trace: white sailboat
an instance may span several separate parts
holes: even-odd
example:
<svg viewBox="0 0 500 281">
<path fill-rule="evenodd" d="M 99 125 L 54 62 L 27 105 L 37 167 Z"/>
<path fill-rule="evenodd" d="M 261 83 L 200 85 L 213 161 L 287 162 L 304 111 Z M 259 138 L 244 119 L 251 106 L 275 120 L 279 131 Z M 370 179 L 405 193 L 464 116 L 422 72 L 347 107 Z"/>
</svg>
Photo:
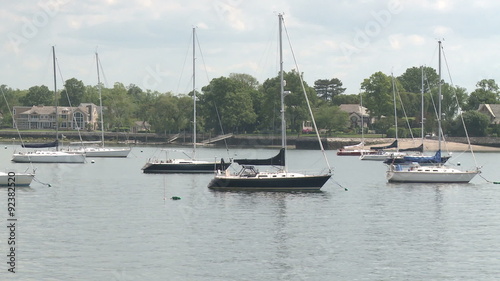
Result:
<svg viewBox="0 0 500 281">
<path fill-rule="evenodd" d="M 100 143 L 98 141 L 99 146 L 86 146 L 83 144 L 90 144 L 85 142 L 79 142 L 82 146 L 81 148 L 73 149 L 68 149 L 67 152 L 72 153 L 77 153 L 84 154 L 88 157 L 107 157 L 126 158 L 131 151 L 131 147 L 115 148 L 111 148 L 105 147 L 103 114 L 102 95 L 101 85 L 100 78 L 99 63 L 98 52 L 95 53 L 96 58 L 97 70 L 98 84 L 100 115 L 101 139 Z"/>
<path fill-rule="evenodd" d="M 56 139 L 54 142 L 39 144 L 23 144 L 22 146 L 25 148 L 47 148 L 54 147 L 56 150 L 41 150 L 18 152 L 14 153 L 11 161 L 18 163 L 85 163 L 85 155 L 81 153 L 69 153 L 62 151 L 58 150 L 59 142 L 59 136 L 58 129 L 59 125 L 58 118 L 59 114 L 58 113 L 57 98 L 56 103 L 54 115 L 54 119 L 56 131 Z M 57 92 L 56 75 L 55 49 L 53 45 L 52 49 L 53 57 L 54 79 L 54 96 Z"/>
<path fill-rule="evenodd" d="M 481 171 L 477 167 L 474 169 L 465 171 L 451 167 L 449 167 L 441 163 L 437 163 L 433 165 L 423 166 L 416 162 L 409 165 L 395 164 L 390 164 L 386 175 L 389 182 L 401 182 L 424 183 L 468 183 Z M 441 91 L 441 41 L 438 41 L 439 45 L 439 60 L 438 107 L 438 141 L 439 145 L 438 152 L 441 152 L 441 143 L 442 137 L 441 120 L 442 116 L 441 109 L 441 102 L 442 98 Z M 440 153 L 435 154 L 440 157 Z"/>
<path fill-rule="evenodd" d="M 391 145 L 384 147 L 372 147 L 369 149 L 375 149 L 377 152 L 373 154 L 364 154 L 360 156 L 360 160 L 383 161 L 388 157 L 404 155 L 406 153 L 400 152 L 399 153 L 398 134 L 397 109 L 396 102 L 396 95 L 394 77 L 392 76 L 393 96 L 394 111 L 395 123 L 395 141 Z M 396 151 L 387 151 L 388 148 L 396 148 Z"/>
<path fill-rule="evenodd" d="M 31 183 L 35 175 L 34 173 L 20 173 L 9 171 L 11 172 L 2 172 L 4 171 L 0 172 L 0 186 L 3 187 L 13 186 L 15 185 L 16 187 L 23 186 L 29 186 Z"/>
<path fill-rule="evenodd" d="M 319 191 L 322 187 L 331 177 L 331 168 L 327 174 L 317 175 L 307 175 L 299 173 L 294 173 L 287 171 L 285 160 L 286 152 L 286 127 L 284 98 L 285 94 L 284 87 L 285 82 L 283 78 L 282 32 L 283 15 L 279 14 L 279 30 L 280 60 L 281 123 L 282 135 L 282 147 L 278 155 L 268 159 L 235 159 L 234 161 L 243 166 L 239 173 L 231 174 L 227 169 L 224 173 L 219 170 L 207 187 L 211 189 L 224 191 L 228 190 L 247 191 Z M 264 172 L 260 172 L 254 167 L 258 165 L 276 167 L 278 171 Z M 305 94 L 316 133 L 319 139 L 318 132 L 307 97 Z M 320 141 L 319 144 L 324 155 L 324 150 Z M 329 167 L 326 156 L 324 157 Z"/>
<path fill-rule="evenodd" d="M 196 29 L 193 27 L 193 67 L 192 71 L 193 73 L 193 148 L 192 157 L 183 152 L 189 158 L 185 159 L 168 158 L 168 152 L 176 152 L 176 150 L 172 151 L 166 150 L 166 157 L 164 159 L 154 158 L 149 159 L 147 163 L 142 167 L 143 173 L 211 173 L 215 170 L 225 170 L 229 167 L 231 163 L 226 163 L 222 158 L 220 162 L 213 161 L 197 160 L 196 155 L 197 138 L 196 134 L 197 128 L 196 117 L 196 102 L 195 65 Z"/>
</svg>

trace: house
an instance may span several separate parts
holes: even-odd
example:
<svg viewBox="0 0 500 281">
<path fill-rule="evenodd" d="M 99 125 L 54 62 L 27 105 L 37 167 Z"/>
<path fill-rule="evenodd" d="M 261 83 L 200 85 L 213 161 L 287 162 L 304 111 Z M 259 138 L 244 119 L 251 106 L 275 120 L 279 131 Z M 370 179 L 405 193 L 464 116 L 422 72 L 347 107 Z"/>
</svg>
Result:
<svg viewBox="0 0 500 281">
<path fill-rule="evenodd" d="M 339 105 L 340 110 L 349 114 L 350 129 L 351 128 L 361 127 L 362 123 L 363 123 L 363 127 L 366 128 L 373 123 L 373 118 L 371 118 L 366 107 L 363 107 L 358 104 L 343 104 Z M 361 117 L 363 117 L 363 121 L 362 121 Z"/>
<path fill-rule="evenodd" d="M 490 124 L 500 124 L 500 104 L 480 104 L 478 108 L 478 111 L 486 115 L 490 118 Z"/>
<path fill-rule="evenodd" d="M 76 107 L 69 107 L 63 106 L 57 107 L 57 119 L 59 123 L 58 129 L 62 130 L 86 129 L 93 130 L 98 129 L 99 111 L 99 107 L 92 103 L 83 103 Z M 55 106 L 40 106 L 33 106 L 29 107 L 25 106 L 13 106 L 13 127 L 21 130 L 36 129 L 52 129 L 56 127 L 56 119 Z"/>
<path fill-rule="evenodd" d="M 146 121 L 135 121 L 133 127 L 131 128 L 131 132 L 134 133 L 149 132 L 151 128 L 151 125 Z"/>
</svg>

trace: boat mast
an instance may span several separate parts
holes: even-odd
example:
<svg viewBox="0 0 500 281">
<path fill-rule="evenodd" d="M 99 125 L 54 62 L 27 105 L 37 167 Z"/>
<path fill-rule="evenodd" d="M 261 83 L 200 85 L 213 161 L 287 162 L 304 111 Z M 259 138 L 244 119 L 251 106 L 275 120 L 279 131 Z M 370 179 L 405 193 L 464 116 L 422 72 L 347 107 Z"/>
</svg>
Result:
<svg viewBox="0 0 500 281">
<path fill-rule="evenodd" d="M 441 151 L 441 143 L 442 135 L 441 123 L 442 113 L 441 104 L 442 100 L 441 85 L 441 41 L 438 41 L 439 49 L 439 67 L 438 74 L 439 78 L 438 83 L 438 150 Z"/>
<path fill-rule="evenodd" d="M 284 86 L 285 80 L 284 82 L 283 66 L 283 62 L 282 41 L 282 24 L 283 18 L 282 14 L 278 14 L 279 22 L 279 49 L 280 71 L 280 85 L 281 107 L 281 118 L 282 140 L 282 148 L 285 149 L 285 154 L 286 152 L 286 123 L 285 116 L 284 95 Z M 286 161 L 285 163 L 285 171 L 286 169 Z"/>
<path fill-rule="evenodd" d="M 55 112 L 56 140 L 56 150 L 58 150 L 58 105 L 57 94 L 56 75 L 56 69 L 55 52 L 55 48 L 56 47 L 52 46 L 53 60 L 53 64 L 54 82 L 54 90 L 55 108 Z"/>
<path fill-rule="evenodd" d="M 360 109 L 359 111 L 361 115 L 361 126 L 362 146 L 364 149 L 364 115 L 363 104 L 362 93 L 360 90 Z M 364 150 L 362 150 L 361 152 L 363 155 L 364 151 Z"/>
<path fill-rule="evenodd" d="M 424 142 L 424 129 L 425 131 L 424 124 L 424 67 L 422 64 L 421 69 L 421 132 L 422 146 Z"/>
<path fill-rule="evenodd" d="M 103 115 L 103 111 L 101 87 L 100 76 L 99 67 L 99 63 L 98 54 L 97 52 L 95 53 L 96 57 L 97 72 L 98 84 L 99 98 L 100 114 L 101 132 L 101 138 L 102 144 L 101 142 L 101 147 L 104 147 L 104 130 Z"/>
<path fill-rule="evenodd" d="M 196 61 L 195 54 L 195 27 L 193 27 L 193 52 L 192 56 L 193 60 L 193 151 L 192 155 L 194 160 L 196 156 L 196 132 L 197 128 L 196 115 L 196 104 L 195 75 L 195 59 Z"/>
<path fill-rule="evenodd" d="M 392 84 L 393 88 L 393 98 L 394 108 L 395 126 L 395 137 L 397 141 L 398 139 L 398 129 L 397 114 L 396 97 L 395 86 L 395 82 L 394 77 L 391 71 Z M 399 144 L 396 148 L 396 151 L 399 151 Z"/>
</svg>

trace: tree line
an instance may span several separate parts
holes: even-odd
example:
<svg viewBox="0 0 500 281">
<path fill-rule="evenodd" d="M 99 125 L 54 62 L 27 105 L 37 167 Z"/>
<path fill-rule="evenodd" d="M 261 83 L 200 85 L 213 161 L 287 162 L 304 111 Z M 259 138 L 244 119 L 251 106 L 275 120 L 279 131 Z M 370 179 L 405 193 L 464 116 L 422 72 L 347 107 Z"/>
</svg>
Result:
<svg viewBox="0 0 500 281">
<path fill-rule="evenodd" d="M 429 67 L 412 67 L 396 78 L 378 71 L 362 81 L 360 93 L 346 94 L 341 81 L 336 78 L 315 80 L 313 87 L 302 83 L 301 74 L 294 70 L 284 73 L 287 94 L 285 98 L 287 129 L 293 133 L 301 133 L 302 123 L 311 119 L 303 93 L 304 89 L 313 110 L 318 127 L 327 131 L 330 135 L 353 134 L 360 133 L 360 128 L 353 125 L 349 120 L 348 113 L 340 111 L 339 104 L 363 104 L 375 120 L 368 129 L 377 133 L 387 134 L 394 130 L 394 100 L 396 100 L 396 114 L 401 120 L 398 130 L 403 134 L 408 131 L 413 132 L 417 135 L 436 132 L 436 124 L 437 84 L 442 83 L 442 95 L 443 129 L 446 134 L 459 136 L 464 134 L 458 112 L 462 110 L 470 135 L 479 136 L 498 133 L 498 129 L 491 125 L 487 116 L 477 111 L 478 105 L 484 103 L 491 104 L 500 103 L 499 88 L 494 79 L 485 79 L 478 82 L 474 91 L 468 94 L 466 89 L 440 81 L 435 70 Z M 246 74 L 233 73 L 226 77 L 214 78 L 196 94 L 197 100 L 197 127 L 199 131 L 213 134 L 228 133 L 273 133 L 280 130 L 280 86 L 279 75 L 265 80 L 262 84 L 253 76 Z M 192 130 L 193 108 L 193 92 L 182 94 L 169 92 L 165 93 L 143 89 L 133 84 L 126 86 L 121 83 L 115 83 L 112 88 L 101 87 L 102 103 L 106 108 L 104 121 L 106 130 L 124 129 L 130 128 L 134 121 L 147 121 L 151 126 L 151 131 L 162 134 L 169 134 Z M 64 82 L 64 89 L 56 94 L 45 85 L 33 86 L 26 90 L 12 89 L 5 85 L 0 85 L 5 102 L 0 104 L 1 124 L 2 128 L 12 128 L 11 108 L 16 105 L 28 106 L 37 105 L 53 106 L 57 104 L 63 106 L 77 106 L 81 103 L 93 103 L 99 106 L 99 89 L 97 85 L 86 85 L 75 77 Z M 424 101 L 424 119 L 421 118 L 422 88 Z M 418 130 L 423 121 L 425 125 L 424 133 Z"/>
</svg>

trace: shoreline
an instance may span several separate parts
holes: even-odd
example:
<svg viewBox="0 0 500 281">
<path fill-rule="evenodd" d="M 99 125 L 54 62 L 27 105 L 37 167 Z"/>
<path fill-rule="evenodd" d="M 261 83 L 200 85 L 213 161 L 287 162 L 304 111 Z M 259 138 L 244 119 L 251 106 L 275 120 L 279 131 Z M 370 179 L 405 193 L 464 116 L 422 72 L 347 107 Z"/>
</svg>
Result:
<svg viewBox="0 0 500 281">
<path fill-rule="evenodd" d="M 150 146 L 192 146 L 191 135 L 186 134 L 178 135 L 160 135 L 148 133 L 105 132 L 104 136 L 106 145 L 129 146 L 135 146 L 139 145 Z M 281 136 L 269 135 L 233 135 L 223 140 L 218 140 L 214 137 L 214 142 L 209 141 L 213 138 L 209 135 L 201 134 L 200 139 L 209 143 L 200 143 L 199 147 L 229 147 L 268 148 L 281 147 Z M 24 142 L 28 143 L 53 141 L 55 137 L 55 131 L 40 131 L 20 132 L 7 130 L 9 131 L 0 131 L 0 143 L 11 144 L 20 144 L 19 136 L 21 136 Z M 470 140 L 473 151 L 478 152 L 500 152 L 500 138 L 494 137 L 472 137 Z M 60 135 L 65 135 L 62 145 L 69 145 L 69 142 L 88 141 L 97 141 L 101 139 L 101 132 L 77 131 L 60 131 Z M 287 138 L 287 145 L 296 149 L 319 149 L 319 144 L 317 138 L 307 135 L 289 135 Z M 321 141 L 325 150 L 336 150 L 344 146 L 359 144 L 363 140 L 360 138 L 340 137 L 322 137 Z M 448 137 L 442 144 L 442 151 L 466 151 L 470 150 L 468 146 L 466 138 L 454 137 Z M 365 147 L 376 146 L 383 146 L 391 144 L 394 140 L 393 138 L 365 138 Z M 399 147 L 403 149 L 420 145 L 422 143 L 420 139 L 411 139 L 403 138 L 398 140 Z M 436 151 L 438 148 L 438 141 L 434 138 L 424 140 L 424 151 Z M 175 140 L 171 141 L 174 136 L 178 136 Z"/>
</svg>

